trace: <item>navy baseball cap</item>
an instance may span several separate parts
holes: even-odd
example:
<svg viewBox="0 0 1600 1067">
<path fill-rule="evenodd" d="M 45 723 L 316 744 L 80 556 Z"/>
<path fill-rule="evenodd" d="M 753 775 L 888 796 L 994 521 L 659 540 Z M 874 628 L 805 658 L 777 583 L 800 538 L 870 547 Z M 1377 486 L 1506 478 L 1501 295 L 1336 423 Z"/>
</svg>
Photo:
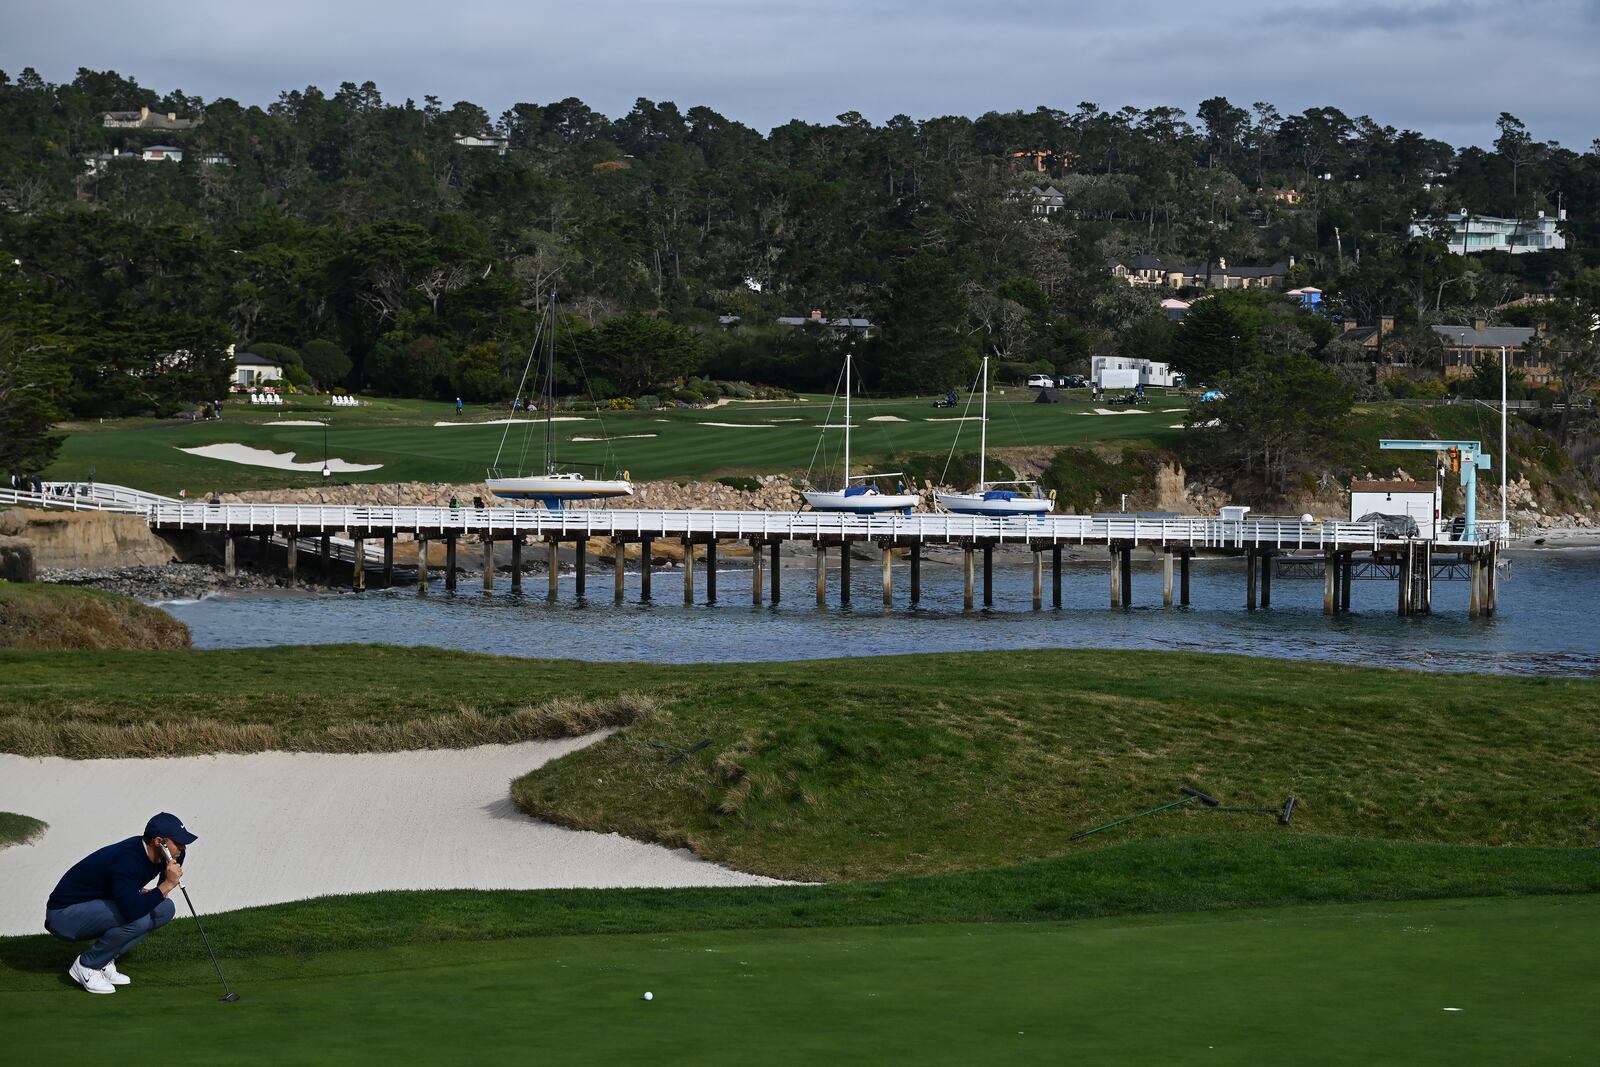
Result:
<svg viewBox="0 0 1600 1067">
<path fill-rule="evenodd" d="M 170 813 L 162 812 L 154 816 L 147 822 L 144 833 L 146 839 L 159 836 L 169 838 L 184 847 L 197 840 L 197 836 L 187 830 L 183 823 L 177 816 Z"/>
</svg>

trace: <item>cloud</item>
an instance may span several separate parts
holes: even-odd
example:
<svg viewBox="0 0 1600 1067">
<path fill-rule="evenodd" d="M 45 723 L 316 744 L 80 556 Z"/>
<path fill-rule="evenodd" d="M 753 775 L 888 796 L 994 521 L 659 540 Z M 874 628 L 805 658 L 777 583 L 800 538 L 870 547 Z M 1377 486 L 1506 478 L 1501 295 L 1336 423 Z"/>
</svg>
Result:
<svg viewBox="0 0 1600 1067">
<path fill-rule="evenodd" d="M 1500 110 L 1515 112 L 1541 138 L 1585 147 L 1596 134 L 1591 105 L 1600 74 L 1594 43 L 1600 0 L 1534 0 L 1513 4 L 1468 0 L 1363 0 L 1348 7 L 1324 0 L 1288 7 L 1233 0 L 1197 5 L 1136 0 L 990 0 L 805 0 L 595 0 L 587 4 L 469 0 L 444 5 L 418 0 L 281 0 L 268 4 L 223 0 L 158 9 L 172 14 L 131 16 L 122 4 L 65 0 L 52 4 L 0 0 L 0 66 L 13 74 L 31 64 L 50 80 L 70 80 L 76 68 L 115 69 L 153 87 L 266 105 L 282 90 L 373 80 L 388 99 L 472 100 L 496 115 L 516 101 L 546 102 L 574 95 L 613 117 L 627 111 L 636 97 L 704 105 L 763 130 L 796 117 L 819 122 L 851 109 L 879 122 L 901 112 L 918 117 L 1049 106 L 1071 109 L 1082 99 L 1108 107 L 1172 105 L 1191 111 L 1199 100 L 1221 94 L 1240 104 L 1268 100 L 1287 113 L 1325 104 L 1457 143 L 1489 143 Z"/>
</svg>

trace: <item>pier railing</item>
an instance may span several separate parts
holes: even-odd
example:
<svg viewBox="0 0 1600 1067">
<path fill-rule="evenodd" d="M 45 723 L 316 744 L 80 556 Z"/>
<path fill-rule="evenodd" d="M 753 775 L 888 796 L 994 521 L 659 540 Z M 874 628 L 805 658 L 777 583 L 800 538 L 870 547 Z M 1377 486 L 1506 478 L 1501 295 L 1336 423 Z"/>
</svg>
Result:
<svg viewBox="0 0 1600 1067">
<path fill-rule="evenodd" d="M 930 513 L 863 515 L 844 513 L 687 510 L 549 510 L 514 507 L 379 506 L 188 502 L 111 485 L 75 483 L 50 487 L 42 494 L 0 488 L 0 501 L 43 507 L 139 513 L 156 529 L 238 532 L 267 530 L 304 536 L 345 531 L 366 535 L 405 534 L 429 536 L 474 535 L 495 539 L 517 537 L 552 540 L 674 538 L 779 541 L 875 541 L 899 543 L 1102 544 L 1121 542 L 1202 549 L 1371 550 L 1403 543 L 1372 523 L 1278 519 L 1051 515 L 1004 518 Z M 1505 536 L 1498 523 L 1479 523 L 1483 539 Z"/>
</svg>

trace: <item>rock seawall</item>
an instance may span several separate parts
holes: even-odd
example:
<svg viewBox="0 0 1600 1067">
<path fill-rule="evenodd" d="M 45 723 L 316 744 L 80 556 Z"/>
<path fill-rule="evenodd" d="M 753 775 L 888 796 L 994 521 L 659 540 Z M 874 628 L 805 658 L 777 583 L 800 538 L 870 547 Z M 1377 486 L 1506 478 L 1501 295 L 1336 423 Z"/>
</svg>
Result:
<svg viewBox="0 0 1600 1067">
<path fill-rule="evenodd" d="M 135 515 L 105 512 L 76 512 L 24 509 L 0 510 L 0 538 L 9 538 L 27 548 L 33 567 L 40 570 L 54 568 L 162 566 L 179 555 L 170 544 L 152 531 L 143 518 Z"/>
</svg>

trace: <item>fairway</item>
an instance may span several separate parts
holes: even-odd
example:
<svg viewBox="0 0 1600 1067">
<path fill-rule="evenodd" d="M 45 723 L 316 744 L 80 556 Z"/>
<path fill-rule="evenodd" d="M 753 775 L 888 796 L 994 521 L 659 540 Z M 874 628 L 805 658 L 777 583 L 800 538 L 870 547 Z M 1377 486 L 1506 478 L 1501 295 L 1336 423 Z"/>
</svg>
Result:
<svg viewBox="0 0 1600 1067">
<path fill-rule="evenodd" d="M 179 450 L 229 442 L 296 456 L 297 461 L 320 463 L 326 456 L 357 464 L 382 464 L 378 470 L 338 475 L 338 481 L 471 483 L 482 479 L 505 436 L 504 470 L 540 464 L 544 425 L 506 427 L 489 423 L 437 426 L 435 422 L 454 422 L 453 410 L 441 405 L 383 407 L 380 414 L 366 409 L 289 408 L 271 418 L 235 403 L 224 420 L 79 428 L 70 433 L 46 479 L 87 479 L 91 467 L 97 480 L 171 494 L 184 487 L 192 494 L 321 484 L 320 471 L 277 470 L 193 456 Z M 818 469 L 838 462 L 843 432 L 820 427 L 842 423 L 842 410 L 836 407 L 830 419 L 827 396 L 789 403 L 735 403 L 716 408 L 563 415 L 585 420 L 555 423 L 558 457 L 566 463 L 610 466 L 612 459 L 636 480 L 730 474 L 750 475 L 805 472 L 825 433 Z M 1170 445 L 1179 438 L 1188 403 L 1181 398 L 1156 396 L 1150 406 L 1130 414 L 1096 415 L 1097 405 L 1078 401 L 1039 406 L 1023 389 L 990 401 L 990 447 L 1073 445 L 1113 439 Z M 979 434 L 975 409 L 934 410 L 926 398 L 856 401 L 852 466 L 910 452 L 945 454 L 960 431 L 960 451 L 976 453 Z M 323 427 L 275 425 L 274 421 L 329 420 L 325 447 Z"/>
<path fill-rule="evenodd" d="M 472 1062 L 623 1063 L 1148 1063 L 1174 1059 L 1202 1063 L 1584 1063 L 1600 1037 L 1590 946 L 1600 941 L 1600 896 L 1257 909 L 1230 913 L 1057 923 L 561 937 L 240 960 L 222 956 L 243 1001 L 224 1006 L 204 957 L 184 964 L 125 964 L 137 984 L 110 997 L 91 997 L 42 974 L 26 978 L 27 992 L 0 991 L 11 1063 L 67 1062 L 91 1036 L 98 1060 L 146 1055 L 180 1019 L 185 1060 L 216 1064 Z"/>
</svg>

